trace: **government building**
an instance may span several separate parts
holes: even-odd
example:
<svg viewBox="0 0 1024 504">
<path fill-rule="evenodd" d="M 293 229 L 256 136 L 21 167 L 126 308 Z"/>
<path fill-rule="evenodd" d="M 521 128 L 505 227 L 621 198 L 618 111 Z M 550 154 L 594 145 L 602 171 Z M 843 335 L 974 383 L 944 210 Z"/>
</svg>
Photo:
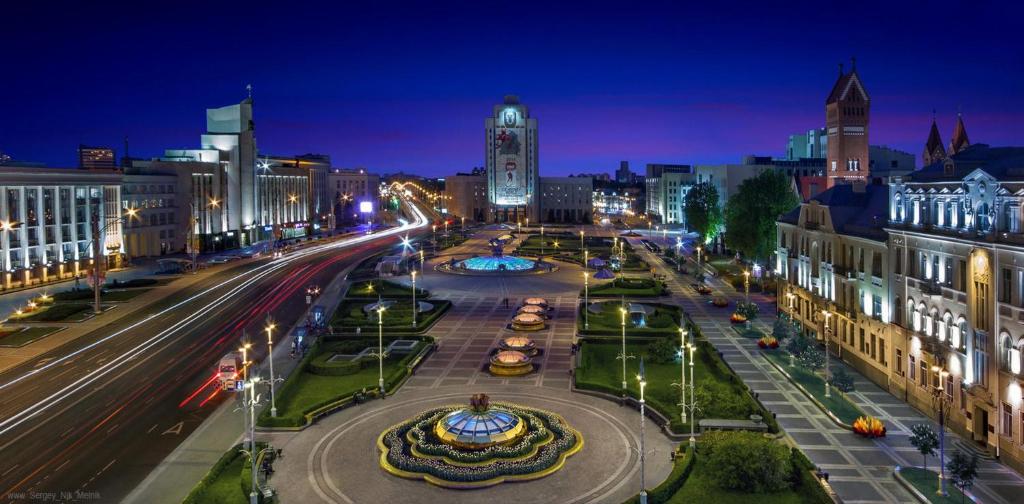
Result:
<svg viewBox="0 0 1024 504">
<path fill-rule="evenodd" d="M 485 119 L 485 169 L 445 178 L 445 199 L 450 214 L 475 221 L 513 223 L 521 222 L 590 223 L 593 217 L 593 179 L 589 177 L 540 177 L 537 119 L 530 116 L 529 109 L 514 96 L 506 96 L 502 104 L 495 105 L 491 115 Z"/>
</svg>

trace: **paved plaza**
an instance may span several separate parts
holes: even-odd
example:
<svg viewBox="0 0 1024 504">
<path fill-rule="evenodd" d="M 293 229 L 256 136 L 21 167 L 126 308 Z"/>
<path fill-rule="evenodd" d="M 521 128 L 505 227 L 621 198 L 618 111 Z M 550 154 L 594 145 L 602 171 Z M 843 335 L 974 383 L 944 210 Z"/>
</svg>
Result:
<svg viewBox="0 0 1024 504">
<path fill-rule="evenodd" d="M 284 449 L 284 463 L 278 464 L 273 483 L 286 502 L 479 502 L 484 499 L 546 503 L 622 502 L 639 491 L 639 413 L 606 400 L 571 392 L 572 344 L 581 267 L 560 263 L 560 270 L 549 274 L 506 277 L 483 277 L 446 274 L 433 271 L 433 266 L 449 257 L 441 257 L 427 262 L 425 274 L 416 283 L 430 290 L 435 297 L 452 300 L 454 306 L 429 332 L 438 340 L 438 348 L 393 397 L 338 412 L 299 433 L 275 433 L 270 436 L 274 445 Z M 377 437 L 386 428 L 433 406 L 467 403 L 471 393 L 488 393 L 493 401 L 510 401 L 559 413 L 584 436 L 584 449 L 568 459 L 562 470 L 540 480 L 503 484 L 483 490 L 447 490 L 419 481 L 402 479 L 385 473 L 378 465 Z M 490 352 L 501 338 L 516 333 L 506 328 L 524 297 L 543 296 L 552 308 L 546 329 L 529 334 L 542 353 L 533 361 L 539 365 L 537 372 L 523 377 L 495 378 L 485 371 Z M 665 479 L 672 468 L 669 455 L 674 445 L 649 422 L 646 439 L 648 488 Z M 461 246 L 445 252 L 461 256 L 481 252 L 489 233 L 484 233 Z"/>
</svg>

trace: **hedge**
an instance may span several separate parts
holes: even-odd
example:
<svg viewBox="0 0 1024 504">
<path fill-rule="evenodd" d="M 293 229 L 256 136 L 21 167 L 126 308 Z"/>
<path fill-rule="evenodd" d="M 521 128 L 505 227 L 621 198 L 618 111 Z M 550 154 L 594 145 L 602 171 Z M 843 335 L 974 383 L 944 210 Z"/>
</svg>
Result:
<svg viewBox="0 0 1024 504">
<path fill-rule="evenodd" d="M 354 374 L 368 365 L 369 360 L 362 358 L 351 360 L 330 362 L 329 359 L 333 357 L 333 352 L 323 352 L 310 362 L 307 370 L 312 374 L 327 376 L 342 376 Z"/>
<path fill-rule="evenodd" d="M 236 459 L 243 456 L 241 452 L 241 444 L 237 444 L 227 451 L 221 457 L 201 480 L 193 488 L 182 502 L 182 504 L 205 504 L 210 501 L 206 493 L 209 486 L 214 480 L 218 479 L 223 471 Z"/>
<path fill-rule="evenodd" d="M 792 447 L 791 461 L 793 468 L 793 486 L 795 491 L 815 496 L 819 502 L 832 502 L 832 498 L 822 485 L 811 472 L 817 470 L 817 468 L 798 447 Z"/>
<path fill-rule="evenodd" d="M 667 479 L 649 492 L 647 496 L 649 504 L 659 504 L 668 502 L 683 486 L 694 468 L 695 454 L 689 446 L 686 446 L 684 451 L 681 456 L 677 453 L 673 468 Z M 623 504 L 639 504 L 639 495 L 635 495 L 630 499 Z"/>
</svg>

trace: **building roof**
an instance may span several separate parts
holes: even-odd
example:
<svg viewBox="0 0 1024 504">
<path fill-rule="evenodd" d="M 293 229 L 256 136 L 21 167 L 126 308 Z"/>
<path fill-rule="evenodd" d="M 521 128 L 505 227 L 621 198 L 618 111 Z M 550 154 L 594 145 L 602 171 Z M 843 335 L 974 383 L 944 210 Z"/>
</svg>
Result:
<svg viewBox="0 0 1024 504">
<path fill-rule="evenodd" d="M 863 192 L 857 192 L 852 184 L 840 184 L 826 190 L 810 199 L 828 208 L 832 223 L 837 234 L 856 236 L 884 242 L 888 237 L 883 228 L 885 224 L 889 198 L 887 185 L 873 184 L 865 186 Z M 778 221 L 795 225 L 799 223 L 799 218 L 803 205 L 781 215 Z"/>
<path fill-rule="evenodd" d="M 962 114 L 958 114 L 957 121 L 949 147 L 949 153 L 954 154 L 962 151 L 971 145 L 970 144 L 962 118 Z"/>
<path fill-rule="evenodd" d="M 951 156 L 945 161 L 937 161 L 909 174 L 908 178 L 912 182 L 956 181 L 961 180 L 975 170 L 981 169 L 998 180 L 1024 180 L 1024 147 L 991 147 L 986 144 L 974 144 Z M 946 162 L 951 162 L 953 167 L 952 171 L 946 171 L 945 166 Z"/>
<path fill-rule="evenodd" d="M 864 101 L 870 100 L 860 80 L 855 68 L 851 70 L 851 73 L 843 74 L 840 66 L 840 74 L 831 91 L 826 101 L 826 105 L 846 99 L 850 91 L 854 89 L 859 93 Z"/>
<path fill-rule="evenodd" d="M 935 119 L 933 117 L 933 120 L 925 148 L 925 154 L 933 156 L 940 153 L 940 157 L 945 155 L 946 153 L 942 143 L 940 135 Z"/>
</svg>

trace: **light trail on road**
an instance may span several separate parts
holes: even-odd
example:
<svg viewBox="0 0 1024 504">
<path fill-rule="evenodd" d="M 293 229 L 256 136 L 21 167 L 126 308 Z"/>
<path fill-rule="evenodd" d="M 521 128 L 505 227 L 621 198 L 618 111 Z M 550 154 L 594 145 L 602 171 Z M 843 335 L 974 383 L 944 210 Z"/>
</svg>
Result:
<svg viewBox="0 0 1024 504">
<path fill-rule="evenodd" d="M 168 328 L 130 349 L 107 361 L 96 369 L 43 399 L 0 421 L 0 435 L 6 434 L 26 421 L 51 408 L 58 403 L 92 384 L 97 380 L 143 354 L 148 350 L 186 327 L 231 298 L 235 294 L 274 272 L 308 256 L 326 251 L 345 248 L 418 229 L 427 226 L 427 218 L 417 206 L 409 202 L 409 207 L 415 215 L 414 222 L 377 233 L 344 239 L 332 243 L 310 246 L 235 276 L 187 299 L 100 339 L 80 349 L 45 364 L 1 385 L 0 391 L 33 375 L 52 368 L 84 352 L 125 333 L 154 318 L 171 312 L 184 305 L 231 283 L 242 280 L 240 284 L 233 287 L 226 293 L 194 311 Z"/>
</svg>

